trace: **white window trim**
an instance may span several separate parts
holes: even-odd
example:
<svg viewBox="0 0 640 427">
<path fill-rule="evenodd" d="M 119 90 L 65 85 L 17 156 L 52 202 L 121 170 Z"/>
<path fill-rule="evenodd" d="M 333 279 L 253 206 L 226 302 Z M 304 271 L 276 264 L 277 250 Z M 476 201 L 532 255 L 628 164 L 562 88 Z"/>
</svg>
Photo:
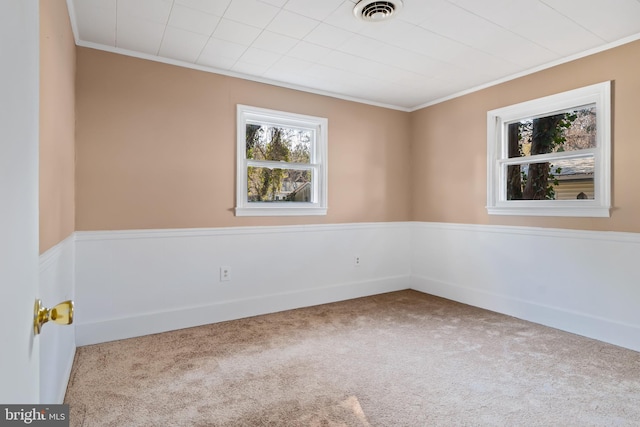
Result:
<svg viewBox="0 0 640 427">
<path fill-rule="evenodd" d="M 236 201 L 235 216 L 294 216 L 327 215 L 327 182 L 328 140 L 328 120 L 325 118 L 261 108 L 237 104 L 237 128 Z M 313 128 L 317 132 L 311 162 L 315 166 L 313 170 L 312 202 L 283 203 L 272 203 L 248 202 L 247 185 L 247 173 L 248 161 L 246 157 L 246 126 L 247 120 L 252 120 L 294 127 Z"/>
<path fill-rule="evenodd" d="M 487 209 L 489 214 L 494 215 L 572 216 L 577 217 L 609 217 L 611 205 L 611 82 L 608 81 L 573 90 L 505 107 L 489 111 L 487 116 Z M 586 154 L 593 154 L 595 159 L 594 182 L 594 200 L 506 200 L 506 168 L 502 167 L 508 159 L 506 124 L 515 120 L 548 115 L 560 111 L 594 103 L 596 107 L 596 148 L 576 152 L 576 157 Z M 544 160 L 544 155 L 535 156 L 535 160 Z"/>
</svg>

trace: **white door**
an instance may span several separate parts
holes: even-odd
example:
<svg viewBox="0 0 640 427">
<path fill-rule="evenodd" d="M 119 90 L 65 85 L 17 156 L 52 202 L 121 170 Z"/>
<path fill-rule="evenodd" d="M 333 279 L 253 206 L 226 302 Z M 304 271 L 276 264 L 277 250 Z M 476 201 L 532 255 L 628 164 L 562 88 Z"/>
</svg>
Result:
<svg viewBox="0 0 640 427">
<path fill-rule="evenodd" d="M 39 339 L 33 335 L 33 309 L 38 283 L 38 192 L 39 27 L 38 0 L 0 0 L 0 379 L 0 403 L 39 403 Z"/>
</svg>

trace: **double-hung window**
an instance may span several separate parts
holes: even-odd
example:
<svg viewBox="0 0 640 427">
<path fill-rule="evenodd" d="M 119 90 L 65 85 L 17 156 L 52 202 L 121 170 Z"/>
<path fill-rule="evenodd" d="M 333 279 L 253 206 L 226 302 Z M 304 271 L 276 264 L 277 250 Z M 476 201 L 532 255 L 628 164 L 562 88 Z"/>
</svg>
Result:
<svg viewBox="0 0 640 427">
<path fill-rule="evenodd" d="M 487 199 L 488 214 L 559 216 L 609 217 L 611 196 L 611 115 L 610 111 L 611 95 L 610 82 L 606 82 L 490 111 L 487 115 L 488 178 Z"/>
<path fill-rule="evenodd" d="M 324 118 L 247 106 L 237 105 L 237 145 L 236 216 L 318 215 L 325 215 L 327 211 L 327 134 L 328 120 Z"/>
</svg>

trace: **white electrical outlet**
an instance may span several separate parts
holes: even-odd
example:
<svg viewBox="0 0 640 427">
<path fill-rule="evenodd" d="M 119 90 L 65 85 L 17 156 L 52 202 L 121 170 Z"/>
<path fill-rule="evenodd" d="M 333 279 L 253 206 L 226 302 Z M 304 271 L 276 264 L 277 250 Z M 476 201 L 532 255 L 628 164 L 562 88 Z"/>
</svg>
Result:
<svg viewBox="0 0 640 427">
<path fill-rule="evenodd" d="M 220 267 L 220 281 L 230 281 L 231 279 L 231 274 L 230 267 L 226 266 L 222 266 L 224 267 Z"/>
<path fill-rule="evenodd" d="M 354 266 L 360 266 L 361 264 L 361 257 L 357 255 L 354 258 Z"/>
</svg>

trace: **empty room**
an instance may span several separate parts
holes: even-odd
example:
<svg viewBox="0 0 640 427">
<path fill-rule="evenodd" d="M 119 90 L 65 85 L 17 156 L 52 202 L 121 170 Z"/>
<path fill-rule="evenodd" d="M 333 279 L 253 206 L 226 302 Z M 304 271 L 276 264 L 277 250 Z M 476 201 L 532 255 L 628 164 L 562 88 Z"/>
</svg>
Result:
<svg viewBox="0 0 640 427">
<path fill-rule="evenodd" d="M 631 426 L 640 424 L 640 196 L 636 168 L 640 154 L 640 1 L 504 0 L 9 0 L 1 6 L 5 100 L 2 178 L 4 248 L 2 299 L 13 302 L 1 335 L 8 348 L 0 404 L 66 405 L 71 426 L 371 426 L 530 425 Z"/>
</svg>

